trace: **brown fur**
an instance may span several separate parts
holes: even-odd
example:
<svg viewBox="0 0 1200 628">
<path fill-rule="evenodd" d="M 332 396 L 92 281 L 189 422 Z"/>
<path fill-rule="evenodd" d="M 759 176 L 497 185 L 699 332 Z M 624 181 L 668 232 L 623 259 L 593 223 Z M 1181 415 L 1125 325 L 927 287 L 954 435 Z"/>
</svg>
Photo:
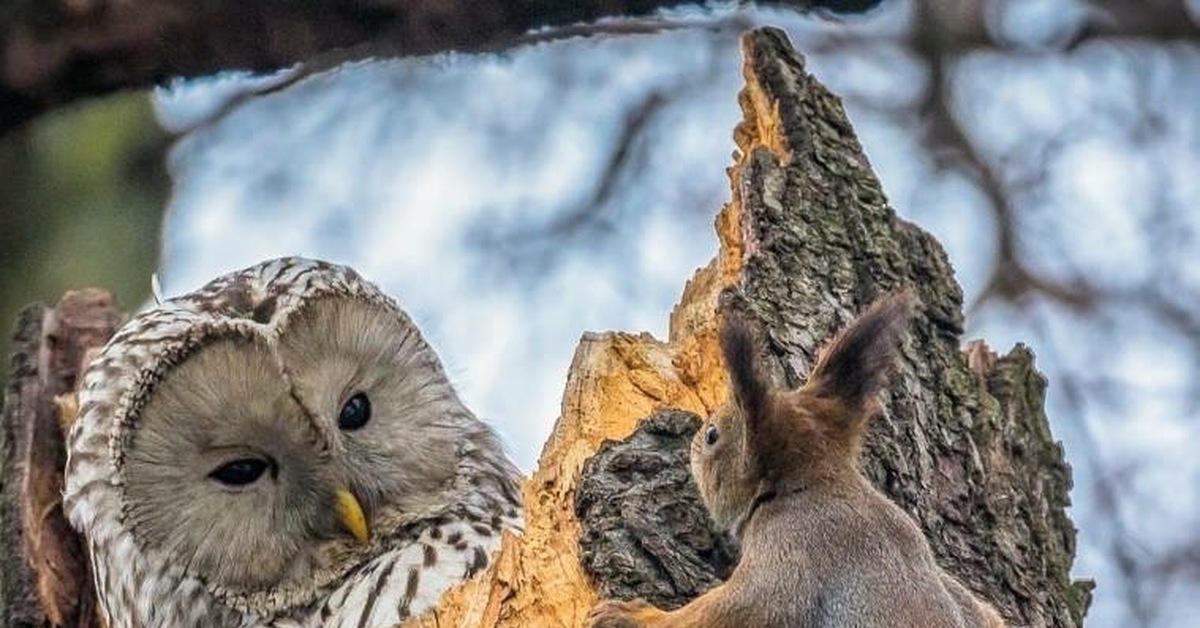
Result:
<svg viewBox="0 0 1200 628">
<path fill-rule="evenodd" d="M 867 422 L 878 410 L 877 398 L 894 366 L 896 345 L 911 316 L 914 298 L 907 291 L 879 300 L 827 345 L 805 385 L 796 391 L 772 390 L 762 373 L 753 334 L 741 323 L 728 323 L 721 339 L 733 390 L 731 402 L 698 431 L 692 446 L 692 470 L 713 519 L 740 537 L 743 557 L 729 580 L 680 609 L 667 613 L 642 602 L 603 601 L 588 617 L 592 628 L 898 627 L 927 628 L 1004 628 L 1005 622 L 991 606 L 978 599 L 937 565 L 926 539 L 912 519 L 872 486 L 859 470 L 858 459 Z"/>
</svg>

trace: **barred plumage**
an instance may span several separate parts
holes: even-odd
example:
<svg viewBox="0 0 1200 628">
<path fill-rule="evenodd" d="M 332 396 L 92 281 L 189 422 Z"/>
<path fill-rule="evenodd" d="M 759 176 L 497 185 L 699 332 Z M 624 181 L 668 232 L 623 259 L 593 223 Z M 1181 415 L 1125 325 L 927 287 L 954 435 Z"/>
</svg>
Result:
<svg viewBox="0 0 1200 628">
<path fill-rule="evenodd" d="M 161 304 L 126 323 L 89 368 L 80 391 L 80 415 L 70 435 L 64 501 L 71 523 L 85 535 L 92 557 L 94 581 L 110 627 L 388 627 L 435 604 L 442 591 L 485 567 L 504 530 L 520 531 L 522 516 L 516 469 L 504 455 L 497 437 L 460 402 L 432 349 L 396 303 L 349 268 L 301 258 L 283 258 L 220 277 L 199 290 Z"/>
</svg>

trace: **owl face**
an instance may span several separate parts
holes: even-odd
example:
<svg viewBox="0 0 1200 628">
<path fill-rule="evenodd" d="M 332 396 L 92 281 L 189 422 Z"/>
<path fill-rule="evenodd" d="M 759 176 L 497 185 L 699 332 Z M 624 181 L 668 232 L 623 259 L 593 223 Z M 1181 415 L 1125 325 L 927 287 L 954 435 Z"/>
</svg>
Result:
<svg viewBox="0 0 1200 628">
<path fill-rule="evenodd" d="M 335 508 L 337 491 L 347 484 L 319 428 L 319 420 L 293 399 L 268 346 L 254 337 L 231 335 L 214 341 L 184 359 L 150 391 L 128 445 L 124 460 L 125 520 L 135 540 L 147 550 L 164 553 L 169 560 L 208 582 L 243 591 L 270 587 L 289 577 L 300 578 L 311 572 L 319 555 L 314 551 L 322 540 L 337 538 L 338 524 Z"/>
<path fill-rule="evenodd" d="M 465 451 L 484 452 L 501 461 L 502 476 L 510 469 L 493 434 L 460 403 L 436 356 L 409 319 L 387 298 L 346 268 L 303 260 L 291 276 L 281 271 L 284 260 L 246 270 L 133 319 L 109 345 L 86 377 L 81 417 L 72 436 L 66 498 L 71 520 L 89 536 L 93 547 L 110 537 L 131 540 L 140 558 L 160 562 L 229 600 L 256 599 L 258 611 L 314 598 L 327 583 L 385 550 L 399 525 L 447 504 L 458 490 Z M 115 488 L 118 505 L 114 513 L 104 492 Z M 99 442 L 107 442 L 106 460 L 97 460 Z"/>
</svg>

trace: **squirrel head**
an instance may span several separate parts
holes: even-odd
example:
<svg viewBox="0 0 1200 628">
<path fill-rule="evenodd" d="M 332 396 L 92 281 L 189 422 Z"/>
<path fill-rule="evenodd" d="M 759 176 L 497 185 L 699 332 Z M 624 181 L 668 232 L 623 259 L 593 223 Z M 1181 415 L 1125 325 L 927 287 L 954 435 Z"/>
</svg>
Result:
<svg viewBox="0 0 1200 628">
<path fill-rule="evenodd" d="M 720 339 L 731 384 L 730 400 L 698 431 L 692 443 L 691 466 L 702 497 L 717 525 L 738 531 L 761 500 L 829 483 L 855 481 L 863 436 L 868 420 L 879 410 L 878 397 L 894 367 L 897 339 L 908 324 L 915 300 L 910 291 L 904 290 L 880 299 L 825 345 L 805 384 L 796 390 L 773 389 L 759 364 L 760 352 L 753 332 L 744 321 L 727 320 Z"/>
</svg>

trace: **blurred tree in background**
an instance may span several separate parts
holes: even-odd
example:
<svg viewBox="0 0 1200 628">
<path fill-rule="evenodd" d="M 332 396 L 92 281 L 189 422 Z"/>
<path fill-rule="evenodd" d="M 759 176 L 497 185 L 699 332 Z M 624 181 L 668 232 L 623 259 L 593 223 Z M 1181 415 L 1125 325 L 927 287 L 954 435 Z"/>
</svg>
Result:
<svg viewBox="0 0 1200 628">
<path fill-rule="evenodd" d="M 580 331 L 593 328 L 660 329 L 683 280 L 712 254 L 710 219 L 729 193 L 720 169 L 727 165 L 738 84 L 737 33 L 765 22 L 786 28 L 818 77 L 842 97 L 895 208 L 945 243 L 969 301 L 968 330 L 1003 348 L 1019 340 L 1032 345 L 1049 377 L 1051 418 L 1077 472 L 1075 523 L 1081 528 L 1080 575 L 1099 579 L 1091 625 L 1189 626 L 1200 604 L 1200 306 L 1200 1 L 1187 0 L 889 0 L 884 2 L 800 3 L 816 12 L 721 7 L 649 13 L 663 2 L 608 3 L 647 17 L 523 34 L 533 22 L 519 16 L 499 43 L 451 37 L 453 48 L 500 53 L 409 58 L 404 53 L 437 51 L 437 23 L 398 24 L 392 2 L 374 3 L 371 15 L 310 13 L 224 18 L 257 33 L 216 55 L 181 56 L 175 74 L 141 63 L 70 92 L 72 73 L 25 71 L 26 84 L 46 84 L 41 100 L 0 105 L 7 126 L 86 93 L 230 68 L 267 71 L 177 83 L 157 94 L 161 131 L 142 95 L 91 101 L 36 118 L 0 138 L 0 241 L 3 320 L 27 300 L 52 300 L 65 288 L 96 283 L 113 289 L 130 309 L 145 299 L 154 267 L 162 270 L 169 294 L 190 289 L 213 275 L 274 255 L 303 253 L 351 263 L 401 297 L 450 362 L 469 402 L 498 424 L 527 468 L 551 423 L 570 353 Z M 80 44 L 71 49 L 104 69 L 155 52 L 135 31 L 110 48 Z M 174 187 L 160 241 L 167 141 Z M 840 17 L 830 7 L 867 12 Z"/>
<path fill-rule="evenodd" d="M 64 291 L 84 286 L 103 286 L 113 291 L 125 308 L 135 308 L 150 295 L 150 277 L 158 261 L 161 221 L 169 193 L 165 156 L 169 139 L 156 120 L 149 98 L 143 94 L 126 94 L 59 110 L 0 138 L 0 305 L 0 320 L 6 331 L 0 339 L 0 352 L 8 356 L 9 328 L 22 305 L 37 301 L 54 303 Z"/>
</svg>

